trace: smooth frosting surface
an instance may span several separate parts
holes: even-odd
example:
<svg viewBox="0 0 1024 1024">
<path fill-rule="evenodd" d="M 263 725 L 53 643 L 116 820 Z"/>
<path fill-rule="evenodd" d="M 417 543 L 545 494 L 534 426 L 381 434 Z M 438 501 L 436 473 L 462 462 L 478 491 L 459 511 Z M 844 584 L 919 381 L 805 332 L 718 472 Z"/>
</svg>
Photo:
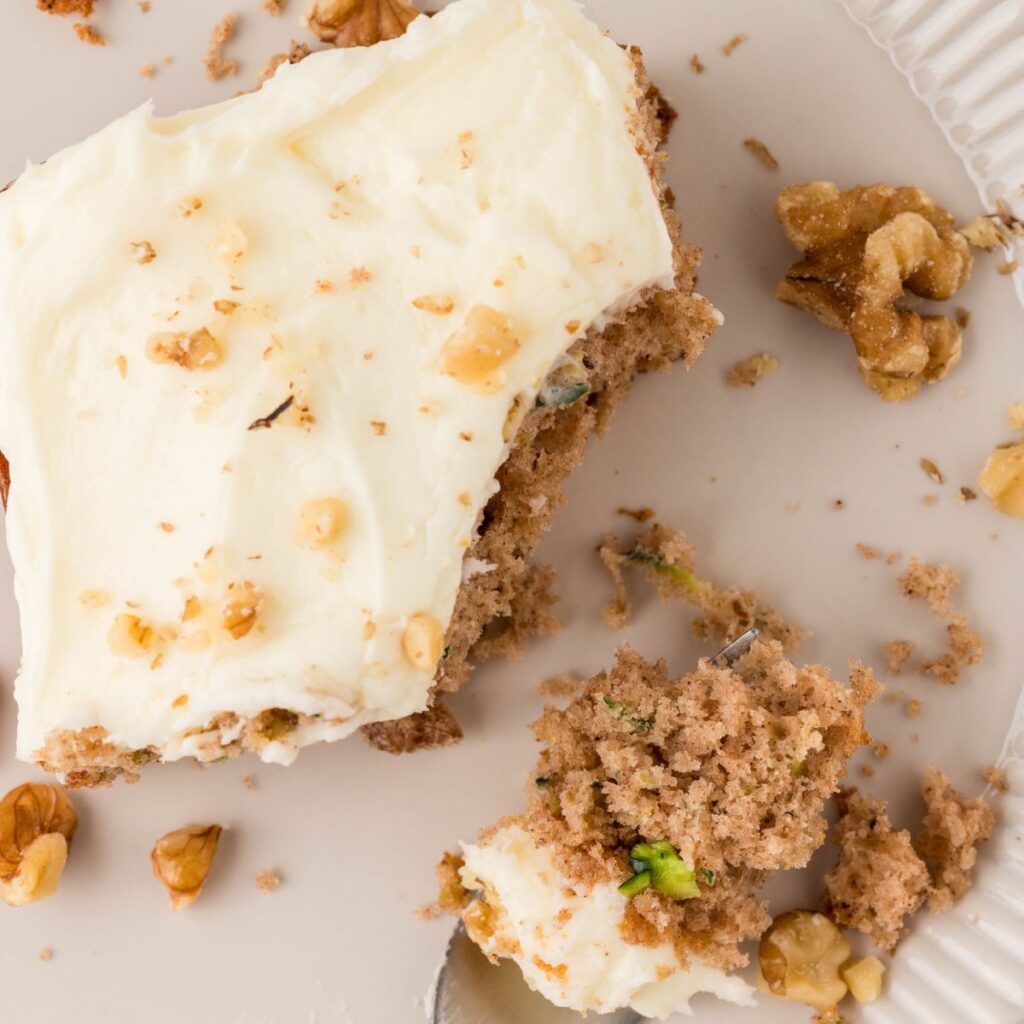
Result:
<svg viewBox="0 0 1024 1024">
<path fill-rule="evenodd" d="M 499 904 L 494 932 L 482 947 L 490 956 L 511 956 L 520 967 L 529 985 L 555 1004 L 577 1010 L 607 1013 L 627 1006 L 646 1017 L 663 1020 L 673 1013 L 689 1014 L 689 1000 L 702 991 L 741 1005 L 753 1005 L 753 990 L 741 979 L 695 960 L 684 971 L 670 943 L 652 947 L 627 943 L 619 930 L 629 900 L 612 883 L 602 883 L 580 892 L 556 867 L 549 849 L 538 845 L 521 825 L 508 825 L 480 844 L 463 846 L 462 883 L 471 890 L 483 889 L 488 902 Z"/>
<path fill-rule="evenodd" d="M 144 107 L 25 173 L 0 199 L 0 446 L 12 465 L 7 527 L 22 623 L 18 756 L 29 760 L 53 732 L 101 725 L 121 747 L 155 747 L 166 759 L 202 751 L 211 719 L 281 708 L 311 717 L 288 735 L 269 736 L 260 756 L 288 762 L 301 744 L 345 735 L 366 722 L 399 717 L 424 708 L 476 525 L 519 416 L 532 406 L 545 376 L 588 326 L 631 303 L 646 286 L 672 284 L 672 248 L 647 169 L 630 131 L 637 104 L 631 62 L 568 0 L 460 0 L 435 17 L 417 19 L 403 38 L 369 48 L 325 52 L 281 69 L 258 93 L 161 120 Z"/>
</svg>

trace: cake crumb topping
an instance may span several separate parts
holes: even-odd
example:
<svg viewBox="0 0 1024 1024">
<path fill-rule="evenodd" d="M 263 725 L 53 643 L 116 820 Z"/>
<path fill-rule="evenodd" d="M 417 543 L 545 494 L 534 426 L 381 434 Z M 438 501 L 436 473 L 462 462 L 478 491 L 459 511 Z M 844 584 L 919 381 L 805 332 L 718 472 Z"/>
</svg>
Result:
<svg viewBox="0 0 1024 1024">
<path fill-rule="evenodd" d="M 215 25 L 211 33 L 206 54 L 203 61 L 208 78 L 213 81 L 217 81 L 223 78 L 237 73 L 238 65 L 236 61 L 224 57 L 224 49 L 235 34 L 237 19 L 235 13 L 228 13 Z"/>
<path fill-rule="evenodd" d="M 759 353 L 734 364 L 728 374 L 727 381 L 730 386 L 736 388 L 747 386 L 752 387 L 756 385 L 760 378 L 776 371 L 779 364 L 777 358 L 767 353 Z"/>
<path fill-rule="evenodd" d="M 751 137 L 745 139 L 743 142 L 744 147 L 764 166 L 771 170 L 777 170 L 780 165 L 765 143 L 758 139 Z"/>
</svg>

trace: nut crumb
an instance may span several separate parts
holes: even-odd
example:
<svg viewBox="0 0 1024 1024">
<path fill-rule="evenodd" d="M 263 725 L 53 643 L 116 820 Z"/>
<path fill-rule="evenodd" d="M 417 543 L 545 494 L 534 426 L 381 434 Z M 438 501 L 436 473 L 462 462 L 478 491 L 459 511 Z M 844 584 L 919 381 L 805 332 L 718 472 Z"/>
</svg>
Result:
<svg viewBox="0 0 1024 1024">
<path fill-rule="evenodd" d="M 833 509 L 837 511 L 843 511 L 846 507 L 844 499 L 835 499 L 832 503 Z"/>
<path fill-rule="evenodd" d="M 741 33 L 737 33 L 730 39 L 726 43 L 721 46 L 721 50 L 724 55 L 728 57 L 743 43 L 748 39 L 748 35 Z"/>
<path fill-rule="evenodd" d="M 954 310 L 954 316 L 957 326 L 963 330 L 969 325 L 971 318 L 971 312 L 962 306 L 956 306 Z"/>
<path fill-rule="evenodd" d="M 213 28 L 203 62 L 208 78 L 213 81 L 217 81 L 227 76 L 234 75 L 238 69 L 237 62 L 224 57 L 224 48 L 234 35 L 236 28 L 237 19 L 235 13 L 227 13 Z"/>
<path fill-rule="evenodd" d="M 965 486 L 961 486 L 959 492 L 957 500 L 958 504 L 964 504 L 977 499 L 977 493 L 972 489 Z"/>
<path fill-rule="evenodd" d="M 1008 406 L 1007 411 L 1007 417 L 1008 425 L 1013 429 L 1017 429 L 1024 430 L 1024 402 L 1020 403 L 1013 403 Z"/>
<path fill-rule="evenodd" d="M 156 258 L 156 251 L 150 242 L 146 241 L 130 242 L 129 247 L 131 257 L 137 264 L 144 265 L 150 263 Z"/>
<path fill-rule="evenodd" d="M 454 308 L 454 301 L 450 296 L 444 295 L 423 295 L 412 299 L 412 305 L 421 310 L 437 315 L 446 315 L 451 313 Z"/>
<path fill-rule="evenodd" d="M 184 199 L 180 202 L 178 208 L 181 216 L 187 219 L 200 210 L 204 204 L 199 197 L 192 196 Z"/>
<path fill-rule="evenodd" d="M 76 15 L 86 19 L 92 16 L 94 0 L 36 0 L 37 9 L 45 13 L 62 17 Z"/>
<path fill-rule="evenodd" d="M 53 958 L 53 950 L 49 947 L 44 947 L 39 952 L 39 959 L 44 962 L 50 962 Z"/>
<path fill-rule="evenodd" d="M 981 490 L 990 500 L 996 509 L 1014 518 L 1024 518 L 1024 442 L 996 447 L 989 456 L 978 478 L 978 483 Z"/>
<path fill-rule="evenodd" d="M 139 75 L 145 79 L 152 79 L 156 73 L 157 69 L 155 64 L 146 64 L 139 69 Z"/>
<path fill-rule="evenodd" d="M 76 23 L 73 27 L 76 36 L 82 41 L 90 45 L 103 47 L 106 46 L 106 40 L 102 34 L 92 26 L 86 23 Z"/>
<path fill-rule="evenodd" d="M 929 494 L 922 497 L 921 501 L 922 505 L 929 507 L 936 505 L 939 501 L 939 497 L 933 494 Z"/>
<path fill-rule="evenodd" d="M 697 74 L 703 74 L 707 69 L 695 52 L 690 59 L 690 67 L 693 72 Z"/>
<path fill-rule="evenodd" d="M 281 876 L 277 870 L 273 869 L 267 869 L 260 872 L 256 877 L 256 885 L 261 892 L 268 894 L 275 892 L 279 887 L 282 881 Z"/>
<path fill-rule="evenodd" d="M 730 386 L 736 388 L 744 386 L 754 387 L 760 378 L 776 371 L 778 367 L 778 361 L 774 356 L 764 353 L 760 353 L 734 364 L 728 373 L 727 380 Z"/>
<path fill-rule="evenodd" d="M 284 9 L 286 0 L 262 0 L 262 6 L 264 11 L 272 16 L 277 16 L 281 14 Z"/>
<path fill-rule="evenodd" d="M 157 524 L 158 528 L 167 533 L 171 533 L 175 531 L 175 527 L 172 523 L 165 521 L 161 521 Z"/>
<path fill-rule="evenodd" d="M 620 506 L 617 510 L 617 514 L 629 517 L 640 523 L 646 522 L 653 518 L 655 514 L 652 508 L 646 507 L 635 509 Z"/>
<path fill-rule="evenodd" d="M 173 363 L 189 371 L 212 371 L 224 360 L 224 348 L 212 334 L 204 327 L 192 332 L 159 332 L 150 336 L 146 344 L 147 355 L 151 361 L 162 364 Z"/>
<path fill-rule="evenodd" d="M 370 424 L 376 436 L 386 436 L 387 426 L 386 421 L 371 420 Z"/>
<path fill-rule="evenodd" d="M 765 144 L 761 141 L 752 137 L 744 140 L 743 143 L 744 147 L 756 157 L 762 165 L 771 170 L 777 170 L 779 167 L 779 163 Z"/>
<path fill-rule="evenodd" d="M 919 466 L 925 472 L 928 477 L 936 483 L 942 485 L 945 483 L 946 479 L 937 465 L 933 460 L 922 456 L 919 460 Z"/>
<path fill-rule="evenodd" d="M 115 364 L 121 379 L 125 379 L 127 377 L 128 365 L 127 359 L 122 353 L 115 358 Z"/>
<path fill-rule="evenodd" d="M 339 47 L 368 46 L 403 35 L 410 22 L 421 13 L 405 0 L 314 0 L 306 16 L 307 27 L 322 41 Z"/>
<path fill-rule="evenodd" d="M 1004 260 L 999 263 L 997 269 L 999 274 L 1006 276 L 1013 274 L 1019 267 L 1019 262 L 1016 258 L 1012 260 Z M 76 26 L 76 31 L 78 27 Z"/>
</svg>

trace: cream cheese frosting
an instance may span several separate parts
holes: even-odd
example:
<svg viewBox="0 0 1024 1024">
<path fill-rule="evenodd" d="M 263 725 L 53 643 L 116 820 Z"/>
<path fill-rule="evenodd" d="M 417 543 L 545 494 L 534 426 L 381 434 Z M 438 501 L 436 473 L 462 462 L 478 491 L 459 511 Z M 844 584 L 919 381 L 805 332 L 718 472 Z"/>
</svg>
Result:
<svg viewBox="0 0 1024 1024">
<path fill-rule="evenodd" d="M 280 70 L 257 93 L 164 119 L 143 107 L 22 175 L 0 199 L 0 447 L 12 466 L 7 531 L 21 616 L 18 757 L 31 761 L 53 734 L 99 725 L 120 748 L 155 748 L 164 759 L 203 754 L 210 735 L 228 743 L 239 721 L 276 707 L 302 716 L 298 729 L 268 737 L 260 756 L 287 763 L 300 746 L 424 709 L 462 576 L 490 568 L 462 563 L 519 417 L 533 405 L 545 376 L 586 328 L 631 305 L 645 287 L 672 285 L 672 247 L 644 159 L 630 131 L 637 100 L 631 61 L 568 0 L 459 0 L 434 17 L 415 20 L 404 37 L 371 48 L 321 52 Z"/>
<path fill-rule="evenodd" d="M 554 1004 L 583 1012 L 608 1013 L 628 1006 L 647 1018 L 664 1019 L 674 1013 L 690 1014 L 689 1000 L 703 992 L 740 1005 L 754 1005 L 754 990 L 742 979 L 694 959 L 684 970 L 670 944 L 642 946 L 626 942 L 620 931 L 628 900 L 613 883 L 597 883 L 588 891 L 581 891 L 557 869 L 549 849 L 538 844 L 521 825 L 505 825 L 480 844 L 463 844 L 462 882 L 469 890 L 482 890 L 490 910 L 485 932 L 472 927 L 472 911 L 468 919 L 469 933 L 489 956 L 514 958 L 529 985 Z"/>
</svg>

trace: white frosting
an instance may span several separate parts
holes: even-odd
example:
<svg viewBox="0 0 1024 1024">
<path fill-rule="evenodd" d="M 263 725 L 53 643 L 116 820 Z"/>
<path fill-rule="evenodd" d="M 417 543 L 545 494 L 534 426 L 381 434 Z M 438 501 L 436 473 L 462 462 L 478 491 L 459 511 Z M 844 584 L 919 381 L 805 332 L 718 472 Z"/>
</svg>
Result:
<svg viewBox="0 0 1024 1024">
<path fill-rule="evenodd" d="M 648 174 L 628 127 L 636 102 L 631 62 L 568 0 L 458 0 L 435 18 L 418 18 L 401 39 L 369 48 L 323 52 L 281 69 L 261 91 L 163 120 L 144 106 L 24 174 L 0 200 L 0 448 L 10 459 L 12 480 L 7 527 L 22 623 L 18 756 L 29 760 L 52 731 L 102 725 L 119 746 L 157 748 L 167 760 L 199 751 L 198 729 L 219 713 L 284 708 L 318 718 L 261 752 L 267 760 L 289 761 L 299 745 L 346 735 L 365 722 L 401 717 L 425 707 L 435 666 L 414 666 L 403 655 L 400 639 L 411 614 L 427 613 L 446 628 L 462 577 L 464 555 L 507 449 L 502 428 L 515 395 L 528 410 L 544 377 L 577 336 L 650 285 L 672 282 L 672 248 Z M 486 395 L 442 372 L 441 348 L 478 303 L 508 315 L 521 346 Z M 157 332 L 192 332 L 206 327 L 225 351 L 219 366 L 193 370 L 147 358 L 147 340 Z M 300 505 L 326 496 L 341 499 L 349 516 L 342 538 L 325 551 L 295 541 Z M 118 613 L 181 631 L 159 659 L 116 654 L 107 635 Z M 266 596 L 254 629 L 238 640 L 216 627 L 226 585 L 249 580 Z M 284 417 L 268 429 L 246 429 L 292 394 L 316 419 L 306 429 Z M 413 306 L 418 296 L 450 296 L 455 308 L 445 316 Z M 205 615 L 182 623 L 183 600 L 195 593 Z M 79 599 L 87 590 L 110 598 L 98 608 Z"/>
<path fill-rule="evenodd" d="M 503 956 L 510 949 L 528 984 L 553 1003 L 582 1012 L 594 1010 L 605 1014 L 628 1006 L 647 1018 L 664 1019 L 676 1012 L 690 1015 L 689 1000 L 702 991 L 741 1005 L 754 1005 L 753 989 L 741 979 L 695 960 L 684 971 L 669 942 L 655 948 L 627 943 L 619 931 L 628 900 L 613 883 L 597 884 L 587 892 L 577 891 L 555 865 L 550 850 L 537 844 L 519 824 L 503 827 L 481 845 L 464 845 L 463 885 L 471 889 L 485 889 L 488 899 L 501 904 L 494 934 L 483 950 L 491 956 Z"/>
</svg>

